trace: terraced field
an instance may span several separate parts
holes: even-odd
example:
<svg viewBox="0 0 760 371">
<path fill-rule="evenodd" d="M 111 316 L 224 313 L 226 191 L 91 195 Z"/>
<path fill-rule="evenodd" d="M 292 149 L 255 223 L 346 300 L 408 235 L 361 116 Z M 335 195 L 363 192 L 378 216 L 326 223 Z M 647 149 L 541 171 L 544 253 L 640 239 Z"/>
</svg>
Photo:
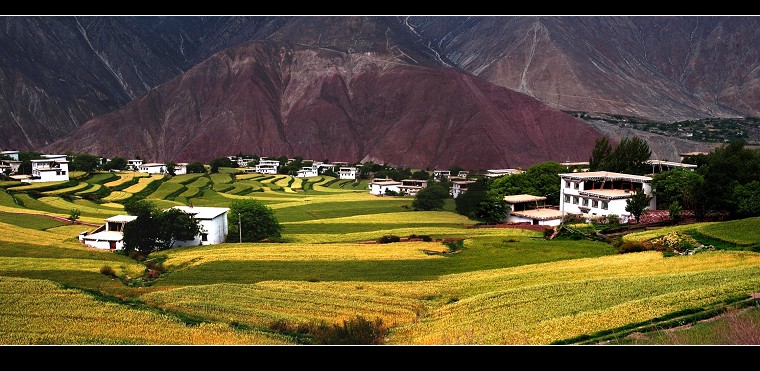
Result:
<svg viewBox="0 0 760 371">
<path fill-rule="evenodd" d="M 760 253 L 751 250 L 760 243 L 760 218 L 718 223 L 701 223 L 626 235 L 626 242 L 647 241 L 672 233 L 687 233 L 731 247 L 681 256 L 667 256 L 657 251 L 617 254 L 611 243 L 583 240 L 545 240 L 541 232 L 508 228 L 478 228 L 475 222 L 453 212 L 453 199 L 440 211 L 412 211 L 412 197 L 376 197 L 369 194 L 365 181 L 347 181 L 328 177 L 296 178 L 286 175 L 241 174 L 230 170 L 223 173 L 164 177 L 133 173 L 99 173 L 82 176 L 74 182 L 28 186 L 13 181 L 0 185 L 0 344 L 196 344 L 298 345 L 311 344 L 313 334 L 303 330 L 321 323 L 338 326 L 359 317 L 379 321 L 388 331 L 382 342 L 391 345 L 528 345 L 575 344 L 679 325 L 711 317 L 729 306 L 752 303 L 750 296 L 760 292 Z M 78 243 L 78 233 L 96 228 L 65 220 L 73 208 L 81 212 L 80 221 L 100 224 L 104 218 L 123 213 L 126 200 L 145 198 L 160 207 L 187 204 L 224 207 L 238 199 L 254 199 L 271 208 L 284 228 L 279 242 L 239 243 L 174 248 L 150 254 L 144 262 L 120 253 L 93 249 Z M 378 238 L 390 235 L 417 240 L 380 244 Z M 164 272 L 150 280 L 147 273 L 158 264 Z"/>
</svg>

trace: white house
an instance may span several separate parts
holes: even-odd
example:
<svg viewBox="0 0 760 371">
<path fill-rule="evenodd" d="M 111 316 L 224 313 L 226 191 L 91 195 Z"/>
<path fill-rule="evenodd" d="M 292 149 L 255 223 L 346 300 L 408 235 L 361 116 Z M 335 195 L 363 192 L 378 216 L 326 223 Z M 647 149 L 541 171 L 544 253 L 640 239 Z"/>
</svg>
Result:
<svg viewBox="0 0 760 371">
<path fill-rule="evenodd" d="M 698 166 L 695 164 L 690 164 L 686 163 L 669 161 L 661 160 L 648 160 L 645 162 L 652 166 L 651 174 L 654 174 L 669 170 L 676 168 L 682 168 L 688 170 L 695 170 Z"/>
<path fill-rule="evenodd" d="M 138 171 L 138 167 L 143 164 L 143 160 L 139 159 L 129 159 L 131 160 L 127 160 L 127 170 L 136 171 Z"/>
<path fill-rule="evenodd" d="M 176 175 L 186 174 L 187 172 L 187 165 L 190 163 L 177 163 L 174 169 L 175 176 Z"/>
<path fill-rule="evenodd" d="M 280 164 L 279 160 L 260 159 L 258 164 L 255 167 L 255 172 L 262 174 L 278 174 L 278 168 Z"/>
<path fill-rule="evenodd" d="M 438 179 L 439 180 L 444 177 L 448 178 L 452 175 L 451 174 L 449 170 L 433 170 L 433 173 L 434 179 Z"/>
<path fill-rule="evenodd" d="M 403 182 L 396 181 L 392 179 L 384 178 L 375 178 L 368 184 L 368 188 L 370 189 L 369 193 L 375 195 L 385 195 L 387 190 L 393 191 L 398 193 Z"/>
<path fill-rule="evenodd" d="M 165 164 L 161 163 L 145 163 L 138 166 L 138 170 L 136 171 L 151 174 L 162 174 L 167 172 Z"/>
<path fill-rule="evenodd" d="M 631 214 L 625 210 L 626 200 L 630 198 L 639 190 L 652 197 L 648 209 L 656 209 L 656 201 L 651 184 L 652 177 L 602 171 L 590 172 L 566 173 L 559 174 L 561 179 L 560 200 L 560 209 L 564 213 L 581 215 L 588 220 L 596 216 L 606 216 L 612 214 L 620 216 L 621 222 L 627 222 Z"/>
<path fill-rule="evenodd" d="M 303 169 L 298 170 L 297 173 L 297 177 L 313 177 L 318 176 L 319 170 L 318 166 L 305 166 L 301 168 Z"/>
<path fill-rule="evenodd" d="M 198 220 L 201 227 L 201 235 L 192 240 L 175 242 L 171 247 L 184 246 L 188 246 L 207 245 L 224 243 L 228 232 L 228 223 L 227 214 L 230 209 L 221 207 L 176 206 L 171 208 L 180 210 L 191 215 L 196 220 Z"/>
<path fill-rule="evenodd" d="M 398 186 L 399 190 L 405 194 L 410 196 L 414 196 L 423 188 L 427 187 L 427 180 L 407 179 L 402 179 L 401 182 L 402 184 Z"/>
<path fill-rule="evenodd" d="M 339 178 L 340 179 L 356 179 L 357 172 L 357 168 L 355 167 L 340 167 L 338 172 Z"/>
<path fill-rule="evenodd" d="M 123 250 L 123 232 L 125 224 L 136 219 L 138 216 L 124 215 L 117 215 L 110 218 L 105 219 L 105 224 L 97 229 L 91 234 L 83 233 L 79 235 L 79 240 L 85 245 L 100 249 L 109 250 Z"/>
<path fill-rule="evenodd" d="M 487 178 L 488 177 L 494 178 L 499 177 L 506 175 L 525 173 L 524 172 L 523 170 L 509 168 L 507 169 L 490 169 L 484 174 Z"/>
<path fill-rule="evenodd" d="M 19 168 L 22 163 L 22 161 L 10 160 L 0 160 L 0 173 L 15 174 L 18 172 Z"/>
<path fill-rule="evenodd" d="M 450 190 L 450 194 L 451 194 L 453 198 L 456 198 L 461 194 L 467 191 L 467 188 L 469 184 L 475 183 L 475 181 L 467 180 L 454 180 L 456 181 L 452 181 L 452 185 Z"/>
<path fill-rule="evenodd" d="M 32 172 L 31 177 L 24 180 L 27 182 L 38 182 L 61 181 L 68 181 L 69 179 L 68 162 L 65 157 L 65 154 L 63 158 L 55 158 L 31 160 Z"/>
<path fill-rule="evenodd" d="M 7 150 L 9 151 L 2 151 L 1 150 L 0 155 L 4 155 L 9 157 L 10 158 L 15 161 L 19 161 L 19 151 L 13 151 Z"/>
<path fill-rule="evenodd" d="M 558 209 L 547 207 L 545 204 L 546 197 L 540 196 L 536 196 L 524 194 L 518 195 L 510 195 L 503 198 L 508 207 L 510 207 L 510 211 L 505 221 L 508 223 L 528 223 L 535 225 L 556 226 L 560 224 L 563 216 L 562 212 Z"/>
</svg>

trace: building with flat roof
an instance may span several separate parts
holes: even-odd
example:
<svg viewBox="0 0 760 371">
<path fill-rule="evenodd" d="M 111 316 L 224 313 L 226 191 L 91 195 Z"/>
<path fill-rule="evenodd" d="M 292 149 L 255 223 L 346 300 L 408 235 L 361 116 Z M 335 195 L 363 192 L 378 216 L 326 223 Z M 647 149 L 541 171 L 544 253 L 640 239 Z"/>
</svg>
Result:
<svg viewBox="0 0 760 371">
<path fill-rule="evenodd" d="M 560 196 L 560 210 L 565 214 L 577 214 L 588 220 L 613 214 L 618 215 L 624 224 L 633 216 L 625 210 L 626 200 L 632 197 L 639 190 L 652 197 L 647 208 L 652 210 L 656 209 L 656 200 L 651 183 L 652 177 L 602 171 L 590 172 L 566 173 L 559 174 L 561 183 Z"/>
<path fill-rule="evenodd" d="M 532 225 L 537 225 L 556 226 L 560 224 L 563 216 L 562 212 L 556 208 L 552 208 L 545 205 L 546 196 L 537 196 L 526 194 L 520 194 L 518 195 L 512 195 L 504 196 L 504 201 L 510 209 L 510 211 L 505 221 L 508 223 L 529 223 Z"/>
</svg>

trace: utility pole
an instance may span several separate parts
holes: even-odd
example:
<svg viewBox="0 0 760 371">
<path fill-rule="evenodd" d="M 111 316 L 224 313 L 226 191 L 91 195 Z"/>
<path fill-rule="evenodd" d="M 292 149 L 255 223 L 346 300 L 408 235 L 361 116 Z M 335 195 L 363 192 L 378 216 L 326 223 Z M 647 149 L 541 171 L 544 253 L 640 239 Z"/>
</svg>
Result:
<svg viewBox="0 0 760 371">
<path fill-rule="evenodd" d="M 238 220 L 239 228 L 239 242 L 242 243 L 242 225 L 241 214 L 242 213 L 238 212 L 238 216 L 239 216 Z"/>
</svg>

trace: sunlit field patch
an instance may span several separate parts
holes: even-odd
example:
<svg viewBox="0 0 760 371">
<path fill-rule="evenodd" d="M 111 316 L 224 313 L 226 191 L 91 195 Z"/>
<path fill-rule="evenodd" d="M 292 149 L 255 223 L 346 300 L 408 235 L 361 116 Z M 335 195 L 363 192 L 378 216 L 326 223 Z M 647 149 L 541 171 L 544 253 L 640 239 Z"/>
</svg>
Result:
<svg viewBox="0 0 760 371">
<path fill-rule="evenodd" d="M 35 344 L 186 344 L 289 344 L 286 338 L 253 331 L 236 330 L 225 324 L 202 324 L 198 326 L 188 326 L 174 318 L 150 311 L 134 309 L 117 304 L 98 301 L 91 296 L 77 290 L 64 288 L 50 281 L 16 278 L 0 277 L 0 343 L 20 345 Z"/>
</svg>

